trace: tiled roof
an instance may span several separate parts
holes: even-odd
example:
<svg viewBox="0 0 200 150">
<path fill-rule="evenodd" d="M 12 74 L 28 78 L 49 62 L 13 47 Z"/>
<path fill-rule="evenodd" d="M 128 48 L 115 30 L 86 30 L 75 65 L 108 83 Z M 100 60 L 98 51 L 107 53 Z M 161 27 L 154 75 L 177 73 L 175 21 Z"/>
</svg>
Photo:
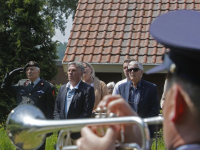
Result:
<svg viewBox="0 0 200 150">
<path fill-rule="evenodd" d="M 63 63 L 73 61 L 83 61 L 93 63 L 122 63 L 125 59 L 132 58 L 137 60 L 142 63 L 149 64 L 157 64 L 162 63 L 162 55 L 166 50 L 163 46 L 159 44 L 150 36 L 149 32 L 149 27 L 151 22 L 158 16 L 169 11 L 179 9 L 187 9 L 200 10 L 200 0 L 79 0 L 78 6 L 73 25 L 66 50 L 65 55 L 63 59 Z"/>
</svg>

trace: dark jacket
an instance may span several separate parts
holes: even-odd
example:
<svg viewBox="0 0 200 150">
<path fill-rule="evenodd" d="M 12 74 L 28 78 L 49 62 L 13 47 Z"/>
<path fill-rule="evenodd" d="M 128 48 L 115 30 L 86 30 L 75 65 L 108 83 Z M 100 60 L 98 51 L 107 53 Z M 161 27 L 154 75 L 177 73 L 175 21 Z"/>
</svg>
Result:
<svg viewBox="0 0 200 150">
<path fill-rule="evenodd" d="M 7 73 L 1 86 L 1 87 L 3 90 L 9 93 L 14 93 L 16 96 L 16 101 L 18 105 L 25 104 L 30 104 L 35 106 L 39 108 L 44 114 L 47 119 L 53 119 L 54 103 L 55 105 L 54 95 L 55 91 L 54 86 L 50 83 L 42 79 L 36 84 L 34 88 L 31 87 L 30 82 L 28 79 L 24 79 L 19 81 L 16 85 L 11 85 L 12 81 L 12 80 L 9 76 Z"/>
<path fill-rule="evenodd" d="M 56 99 L 54 113 L 54 119 L 70 119 L 85 118 L 89 118 L 91 117 L 94 104 L 95 100 L 94 89 L 93 87 L 81 81 L 78 88 L 77 90 L 76 88 L 73 98 L 69 107 L 69 111 L 68 112 L 67 117 L 65 117 L 65 104 L 67 92 L 67 88 L 66 86 L 67 84 L 62 85 L 61 88 L 60 88 Z M 80 134 L 73 134 L 72 133 L 71 138 L 76 139 L 80 137 Z"/>
<path fill-rule="evenodd" d="M 137 112 L 140 117 L 144 118 L 149 117 L 158 116 L 159 112 L 159 101 L 157 91 L 157 86 L 154 84 L 141 79 L 140 95 L 140 99 L 138 105 L 138 112 Z M 120 85 L 119 86 L 119 91 L 121 96 L 128 102 L 130 94 L 129 94 L 130 92 L 132 81 L 128 81 Z M 155 136 L 154 135 L 154 126 L 149 126 L 150 134 L 151 137 Z"/>
</svg>

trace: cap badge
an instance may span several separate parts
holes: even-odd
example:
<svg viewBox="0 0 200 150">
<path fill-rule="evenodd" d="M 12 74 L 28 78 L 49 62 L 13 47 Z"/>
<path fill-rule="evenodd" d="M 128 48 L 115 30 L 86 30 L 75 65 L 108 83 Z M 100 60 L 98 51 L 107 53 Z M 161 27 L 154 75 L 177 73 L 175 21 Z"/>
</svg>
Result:
<svg viewBox="0 0 200 150">
<path fill-rule="evenodd" d="M 173 62 L 170 67 L 170 72 L 173 73 L 175 72 L 176 66 Z"/>
<path fill-rule="evenodd" d="M 31 61 L 30 60 L 29 65 L 34 65 L 34 63 L 35 62 Z"/>
</svg>

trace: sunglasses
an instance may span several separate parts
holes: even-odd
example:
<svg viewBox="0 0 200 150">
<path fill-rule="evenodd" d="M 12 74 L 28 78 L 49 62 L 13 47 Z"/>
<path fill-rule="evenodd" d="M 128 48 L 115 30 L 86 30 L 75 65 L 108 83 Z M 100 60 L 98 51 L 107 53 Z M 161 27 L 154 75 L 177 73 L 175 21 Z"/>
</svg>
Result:
<svg viewBox="0 0 200 150">
<path fill-rule="evenodd" d="M 135 72 L 139 72 L 137 71 L 141 69 L 138 68 L 132 68 L 127 70 L 129 71 L 127 72 L 133 72 L 131 71 Z"/>
</svg>

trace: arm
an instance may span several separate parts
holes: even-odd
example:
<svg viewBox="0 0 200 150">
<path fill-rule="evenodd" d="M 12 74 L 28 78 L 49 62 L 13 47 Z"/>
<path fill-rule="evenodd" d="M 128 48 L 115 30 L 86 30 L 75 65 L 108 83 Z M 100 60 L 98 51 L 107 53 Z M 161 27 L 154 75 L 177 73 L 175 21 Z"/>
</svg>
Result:
<svg viewBox="0 0 200 150">
<path fill-rule="evenodd" d="M 4 78 L 3 82 L 1 86 L 1 89 L 7 92 L 15 92 L 16 94 L 15 86 L 10 85 L 12 84 L 12 78 L 16 75 L 22 72 L 23 70 L 23 68 L 18 68 L 14 70 L 9 73 L 6 74 Z"/>
<path fill-rule="evenodd" d="M 157 86 L 155 85 L 154 85 L 151 91 L 151 97 L 148 99 L 151 101 L 150 104 L 150 110 L 146 117 L 150 117 L 157 116 L 159 113 L 159 103 L 157 90 Z"/>
<path fill-rule="evenodd" d="M 92 114 L 92 112 L 94 105 L 95 101 L 94 88 L 92 87 L 87 87 L 87 92 L 85 92 L 85 94 L 84 107 L 83 105 L 84 109 L 80 116 L 78 117 L 81 118 L 90 118 Z"/>
</svg>

